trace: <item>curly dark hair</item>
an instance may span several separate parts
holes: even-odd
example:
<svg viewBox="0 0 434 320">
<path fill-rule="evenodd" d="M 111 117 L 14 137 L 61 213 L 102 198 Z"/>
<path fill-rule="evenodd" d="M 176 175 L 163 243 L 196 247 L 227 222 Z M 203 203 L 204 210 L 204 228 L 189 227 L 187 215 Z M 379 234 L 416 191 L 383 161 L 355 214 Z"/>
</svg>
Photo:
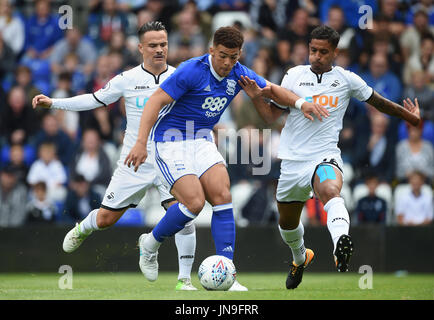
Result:
<svg viewBox="0 0 434 320">
<path fill-rule="evenodd" d="M 326 40 L 334 47 L 332 48 L 336 48 L 338 44 L 340 39 L 340 35 L 337 31 L 330 27 L 325 25 L 322 25 L 317 27 L 312 31 L 310 35 L 310 39 Z"/>
<path fill-rule="evenodd" d="M 222 45 L 227 48 L 234 49 L 232 48 L 237 48 L 241 49 L 243 44 L 244 40 L 242 33 L 236 28 L 234 27 L 229 26 L 225 27 L 222 27 L 217 30 L 214 34 L 213 41 L 213 45 L 215 46 Z"/>
</svg>

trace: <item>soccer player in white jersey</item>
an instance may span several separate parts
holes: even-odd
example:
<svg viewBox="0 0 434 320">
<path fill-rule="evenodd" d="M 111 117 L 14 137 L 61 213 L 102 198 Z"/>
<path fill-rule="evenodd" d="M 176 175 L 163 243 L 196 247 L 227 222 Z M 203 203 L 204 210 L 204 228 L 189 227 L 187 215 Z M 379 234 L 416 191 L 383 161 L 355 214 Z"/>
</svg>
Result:
<svg viewBox="0 0 434 320">
<path fill-rule="evenodd" d="M 138 48 L 143 57 L 143 64 L 119 74 L 113 78 L 101 89 L 91 94 L 86 94 L 64 99 L 51 99 L 43 95 L 36 96 L 33 100 L 33 107 L 41 106 L 50 108 L 77 111 L 88 110 L 109 105 L 124 96 L 127 124 L 120 158 L 104 197 L 100 208 L 92 211 L 83 221 L 75 226 L 65 237 L 63 245 L 64 251 L 69 252 L 76 250 L 87 237 L 95 230 L 102 230 L 115 224 L 128 208 L 137 206 L 149 188 L 155 186 L 159 191 L 163 207 L 167 210 L 176 201 L 159 179 L 151 161 L 145 161 L 135 172 L 124 165 L 124 160 L 136 142 L 142 111 L 151 95 L 159 87 L 161 83 L 173 73 L 175 68 L 167 64 L 168 41 L 166 29 L 161 22 L 156 21 L 145 24 L 138 30 L 139 42 Z M 193 222 L 188 224 L 174 236 L 178 252 L 179 272 L 176 290 L 197 290 L 191 283 L 191 270 L 194 259 L 196 240 L 195 226 Z M 148 258 L 155 259 L 157 257 L 144 257 L 141 253 L 140 260 Z"/>
<path fill-rule="evenodd" d="M 295 103 L 295 108 L 291 108 L 281 135 L 278 157 L 282 160 L 276 195 L 279 213 L 279 230 L 283 240 L 291 249 L 294 259 L 286 281 L 286 288 L 295 289 L 301 282 L 304 269 L 310 264 L 314 256 L 313 250 L 305 248 L 303 238 L 304 230 L 300 217 L 305 202 L 315 193 L 322 202 L 327 213 L 327 226 L 333 242 L 333 253 L 337 270 L 342 273 L 347 271 L 350 258 L 353 252 L 353 242 L 349 234 L 350 221 L 348 213 L 340 194 L 343 182 L 342 162 L 338 145 L 339 132 L 342 128 L 343 117 L 351 97 L 367 102 L 383 113 L 401 118 L 416 126 L 420 122 L 420 117 L 417 99 L 413 102 L 409 99 L 404 100 L 404 108 L 380 95 L 371 88 L 357 75 L 333 64 L 338 48 L 339 34 L 333 29 L 327 26 L 319 26 L 312 31 L 309 47 L 309 65 L 299 65 L 288 70 L 282 81 L 281 86 L 274 85 L 263 90 L 251 79 L 242 76 L 241 85 L 254 102 L 265 97 L 272 99 L 271 103 L 256 108 L 263 118 L 270 123 L 276 120 L 283 112 L 281 108 L 291 105 L 289 91 L 303 97 Z M 312 118 L 307 119 L 299 109 L 305 101 L 317 102 L 329 110 L 329 116 L 321 121 Z"/>
<path fill-rule="evenodd" d="M 148 136 L 155 142 L 151 154 L 158 166 L 162 181 L 171 188 L 171 192 L 179 202 L 168 209 L 167 213 L 150 234 L 141 235 L 139 242 L 146 254 L 156 254 L 164 239 L 171 236 L 199 214 L 207 200 L 213 207 L 213 213 L 211 221 L 211 230 L 217 254 L 233 259 L 235 247 L 235 226 L 230 189 L 230 182 L 224 159 L 218 151 L 212 137 L 212 130 L 231 101 L 242 88 L 237 82 L 241 75 L 246 75 L 258 82 L 262 88 L 269 82 L 238 62 L 243 42 L 243 35 L 234 27 L 222 27 L 215 32 L 209 54 L 187 60 L 161 85 L 148 101 L 149 107 L 143 110 L 139 134 L 136 144 L 125 160 L 125 164 L 132 165 L 136 168 L 148 157 L 146 148 Z M 147 270 L 147 278 L 154 280 L 158 275 L 158 264 L 150 263 L 142 267 Z M 306 112 L 321 113 L 320 107 L 312 103 L 306 103 L 310 109 Z M 248 289 L 236 282 L 229 290 L 244 291 Z M 299 96 L 293 95 L 292 102 L 297 100 Z"/>
</svg>

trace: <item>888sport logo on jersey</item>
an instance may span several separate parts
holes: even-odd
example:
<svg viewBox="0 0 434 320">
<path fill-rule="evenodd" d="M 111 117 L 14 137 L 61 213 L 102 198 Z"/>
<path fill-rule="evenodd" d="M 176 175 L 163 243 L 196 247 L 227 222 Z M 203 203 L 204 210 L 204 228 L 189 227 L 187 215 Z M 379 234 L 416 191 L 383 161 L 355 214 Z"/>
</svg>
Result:
<svg viewBox="0 0 434 320">
<path fill-rule="evenodd" d="M 220 113 L 225 107 L 228 100 L 226 97 L 214 97 L 210 96 L 210 97 L 205 98 L 204 102 L 202 105 L 202 109 L 207 110 L 204 115 L 209 118 L 218 116 Z"/>
</svg>

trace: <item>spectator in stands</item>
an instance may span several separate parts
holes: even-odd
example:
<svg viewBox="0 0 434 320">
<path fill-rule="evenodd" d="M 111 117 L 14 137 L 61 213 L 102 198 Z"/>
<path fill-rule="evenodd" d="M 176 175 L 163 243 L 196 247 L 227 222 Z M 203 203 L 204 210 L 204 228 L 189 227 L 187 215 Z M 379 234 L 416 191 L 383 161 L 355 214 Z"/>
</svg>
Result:
<svg viewBox="0 0 434 320">
<path fill-rule="evenodd" d="M 425 10 L 421 9 L 414 14 L 413 25 L 408 26 L 402 34 L 400 38 L 400 42 L 403 52 L 404 61 L 407 61 L 413 54 L 417 56 L 421 55 L 420 54 L 421 42 L 422 37 L 426 34 L 433 34 L 434 27 L 429 25 L 428 15 Z"/>
<path fill-rule="evenodd" d="M 42 127 L 35 136 L 34 143 L 37 148 L 44 142 L 52 142 L 56 146 L 57 156 L 64 166 L 68 164 L 72 156 L 75 149 L 74 141 L 72 141 L 66 133 L 59 127 L 59 123 L 54 115 L 49 113 L 44 116 L 42 123 Z"/>
<path fill-rule="evenodd" d="M 79 59 L 76 53 L 72 52 L 66 55 L 63 63 L 65 72 L 71 73 L 71 89 L 75 95 L 80 94 L 85 94 L 84 90 L 87 83 L 86 76 L 81 70 L 79 66 Z M 58 80 L 54 81 L 57 82 Z"/>
<path fill-rule="evenodd" d="M 34 85 L 32 77 L 32 72 L 29 67 L 22 65 L 21 65 L 16 68 L 15 73 L 15 77 L 16 85 L 17 85 L 23 88 L 26 94 L 26 105 L 31 105 L 33 97 L 41 93 L 39 89 Z M 36 109 L 35 112 L 39 112 Z"/>
<path fill-rule="evenodd" d="M 402 73 L 402 67 L 403 61 L 400 43 L 399 42 L 399 38 L 388 30 L 389 23 L 384 17 L 380 16 L 374 19 L 375 31 L 372 35 L 372 40 L 364 44 L 369 51 L 369 55 L 372 56 L 379 54 L 386 56 L 387 58 L 389 69 L 395 75 L 400 78 Z"/>
<path fill-rule="evenodd" d="M 399 102 L 401 98 L 402 85 L 398 77 L 389 71 L 389 66 L 387 56 L 381 53 L 375 53 L 371 58 L 369 65 L 369 72 L 361 75 L 361 76 L 366 82 L 370 86 L 377 92 L 378 92 L 385 97 L 394 102 Z"/>
<path fill-rule="evenodd" d="M 116 4 L 116 0 L 102 0 L 102 12 L 96 14 L 94 19 L 90 20 L 88 23 L 88 35 L 99 50 L 109 43 L 111 37 L 114 32 L 119 31 L 126 32 L 128 27 L 128 21 L 127 17 L 125 13 L 121 11 L 117 11 Z"/>
<path fill-rule="evenodd" d="M 105 86 L 110 79 L 115 76 L 112 70 L 110 63 L 110 58 L 106 55 L 100 55 L 97 60 L 96 69 L 95 69 L 90 81 L 88 83 L 86 88 L 87 92 L 94 92 Z"/>
<path fill-rule="evenodd" d="M 71 176 L 75 176 L 79 174 L 85 177 L 85 178 L 90 184 L 93 189 L 98 192 L 104 194 L 106 187 L 110 181 L 112 173 L 111 163 L 108 156 L 102 146 L 100 135 L 97 130 L 89 128 L 83 132 L 81 147 L 70 163 L 70 172 Z"/>
<path fill-rule="evenodd" d="M 19 144 L 15 144 L 10 147 L 9 154 L 9 162 L 7 165 L 11 167 L 14 171 L 16 176 L 19 183 L 26 184 L 26 180 L 29 169 L 29 166 L 26 164 L 25 159 L 25 151 L 23 146 Z"/>
<path fill-rule="evenodd" d="M 432 194 L 422 192 L 422 187 L 425 181 L 425 177 L 422 172 L 414 171 L 409 175 L 409 181 L 411 188 L 406 194 L 396 199 L 395 212 L 398 224 L 404 226 L 409 226 L 426 225 L 432 223 L 434 213 L 433 212 L 433 203 Z"/>
<path fill-rule="evenodd" d="M 25 37 L 25 27 L 23 21 L 18 17 L 14 15 L 13 0 L 0 0 L 0 32 L 2 35 L 4 41 L 13 51 L 15 56 L 19 56 L 22 51 L 24 47 Z"/>
<path fill-rule="evenodd" d="M 360 199 L 357 204 L 354 213 L 354 217 L 358 224 L 369 223 L 385 223 L 386 219 L 387 208 L 387 204 L 385 200 L 381 198 L 376 195 L 376 190 L 379 184 L 379 178 L 374 174 L 370 174 L 365 179 L 365 183 L 368 189 L 368 195 Z"/>
<path fill-rule="evenodd" d="M 39 122 L 34 111 L 31 106 L 26 104 L 26 96 L 23 88 L 16 86 L 12 88 L 7 97 L 7 104 L 0 117 L 0 132 L 4 135 L 9 144 L 23 144 L 28 143 L 31 136 L 36 132 L 39 127 Z"/>
<path fill-rule="evenodd" d="M 289 55 L 292 50 L 292 46 L 295 42 L 299 40 L 305 44 L 309 43 L 309 37 L 312 27 L 308 25 L 309 12 L 303 8 L 298 8 L 294 13 L 292 17 L 289 21 L 286 27 L 278 32 L 277 41 L 277 47 L 279 63 L 284 67 L 288 65 L 290 59 Z"/>
<path fill-rule="evenodd" d="M 212 8 L 210 8 L 210 10 L 215 11 L 247 11 L 249 6 L 249 0 L 214 0 L 214 4 Z"/>
<path fill-rule="evenodd" d="M 24 89 L 26 96 L 26 105 L 32 105 L 32 100 L 34 96 L 40 94 L 41 92 L 34 82 L 34 78 L 31 69 L 25 65 L 21 65 L 17 67 L 15 74 L 15 85 L 19 86 Z M 37 117 L 38 128 L 42 120 L 43 116 L 49 112 L 48 110 L 44 109 L 33 109 L 33 111 Z"/>
<path fill-rule="evenodd" d="M 43 142 L 38 149 L 38 158 L 31 166 L 27 177 L 27 181 L 30 186 L 42 181 L 47 184 L 48 198 L 51 201 L 64 201 L 66 194 L 66 189 L 64 185 L 67 181 L 67 176 L 66 171 L 61 162 L 57 159 L 56 148 L 55 144 L 50 142 Z"/>
<path fill-rule="evenodd" d="M 13 78 L 13 74 L 16 63 L 15 64 L 16 57 L 13 51 L 9 46 L 3 39 L 2 33 L 0 31 L 0 84 L 5 80 L 11 82 L 12 78 Z"/>
<path fill-rule="evenodd" d="M 250 8 L 250 17 L 253 19 L 254 27 L 258 32 L 259 37 L 266 40 L 269 44 L 273 44 L 276 40 L 278 31 L 284 29 L 289 19 L 287 15 L 288 10 L 287 9 L 288 1 L 271 0 L 273 1 L 252 1 Z"/>
<path fill-rule="evenodd" d="M 67 134 L 72 141 L 74 141 L 77 139 L 79 130 L 79 112 L 61 110 L 59 109 L 52 109 L 51 112 L 56 118 L 60 128 Z M 67 72 L 60 73 L 58 78 L 57 87 L 52 94 L 52 98 L 65 98 L 70 97 L 76 95 L 72 90 L 72 75 Z"/>
<path fill-rule="evenodd" d="M 51 70 L 56 78 L 63 71 L 67 71 L 71 72 L 71 70 L 66 70 L 66 66 L 64 63 L 66 56 L 74 52 L 78 59 L 77 69 L 87 77 L 91 75 L 94 70 L 97 57 L 97 50 L 94 44 L 89 40 L 83 37 L 79 27 L 75 25 L 72 29 L 68 29 L 65 34 L 65 38 L 57 42 L 54 47 L 50 57 Z"/>
<path fill-rule="evenodd" d="M 169 33 L 168 42 L 170 50 L 168 56 L 168 60 L 171 65 L 176 66 L 180 63 L 190 58 L 202 55 L 206 52 L 207 44 L 207 40 L 202 34 L 196 15 L 191 11 L 181 11 L 176 17 L 176 29 Z"/>
<path fill-rule="evenodd" d="M 415 71 L 425 71 L 428 76 L 428 82 L 434 82 L 434 36 L 430 34 L 427 34 L 421 37 L 421 47 L 419 53 L 412 54 L 405 64 L 404 73 L 404 79 L 403 79 L 406 84 L 411 84 L 411 74 Z"/>
<path fill-rule="evenodd" d="M 303 65 L 308 63 L 309 49 L 306 43 L 302 41 L 297 41 L 292 45 L 290 64 L 289 62 L 289 67 L 293 67 L 299 65 Z"/>
<path fill-rule="evenodd" d="M 337 6 L 333 6 L 329 8 L 326 25 L 330 26 L 337 31 L 340 35 L 340 39 L 338 45 L 338 49 L 348 49 L 352 40 L 355 35 L 355 30 L 352 28 L 347 26 L 344 13 L 341 7 Z"/>
<path fill-rule="evenodd" d="M 147 0 L 117 0 L 117 7 L 118 9 L 127 13 L 134 12 L 132 13 L 136 13 L 140 10 L 144 8 L 147 2 Z"/>
<path fill-rule="evenodd" d="M 406 22 L 410 25 L 414 23 L 414 14 L 419 11 L 423 11 L 427 12 L 430 25 L 434 25 L 434 4 L 432 0 L 421 0 L 419 1 L 413 1 L 413 4 L 407 12 Z"/>
<path fill-rule="evenodd" d="M 101 200 L 101 196 L 99 194 L 92 190 L 88 181 L 82 175 L 78 174 L 72 178 L 66 199 L 63 214 L 72 219 L 76 221 L 81 220 L 87 216 L 89 212 L 100 207 Z"/>
<path fill-rule="evenodd" d="M 46 183 L 41 181 L 34 184 L 32 187 L 30 195 L 30 201 L 26 207 L 26 224 L 47 224 L 55 222 L 56 207 L 54 203 L 47 197 L 47 187 Z"/>
<path fill-rule="evenodd" d="M 372 10 L 373 15 L 376 15 L 378 11 L 378 5 L 376 0 L 362 0 L 358 1 L 336 0 L 325 0 L 320 2 L 319 9 L 319 15 L 322 23 L 325 23 L 327 20 L 329 9 L 333 6 L 337 6 L 343 9 L 345 15 L 345 19 L 351 28 L 359 28 L 359 21 L 363 14 L 363 13 L 359 12 L 359 8 L 364 5 L 369 6 Z"/>
<path fill-rule="evenodd" d="M 398 36 L 402 34 L 406 27 L 405 24 L 405 14 L 400 10 L 398 0 L 381 0 L 379 2 L 380 10 L 379 14 L 383 16 L 388 23 L 387 29 L 394 35 Z"/>
<path fill-rule="evenodd" d="M 393 178 L 395 170 L 395 162 L 394 151 L 395 146 L 394 141 L 388 133 L 389 119 L 387 116 L 377 111 L 372 110 L 370 116 L 370 134 L 361 136 L 357 145 L 355 162 L 359 170 L 358 175 L 361 176 L 365 176 L 368 171 L 378 176 L 381 182 L 391 182 Z"/>
<path fill-rule="evenodd" d="M 399 142 L 396 147 L 396 176 L 401 182 L 405 182 L 413 171 L 418 171 L 422 173 L 431 181 L 433 181 L 434 175 L 434 149 L 432 144 L 428 141 L 422 139 L 423 121 L 419 127 L 415 127 L 407 125 L 408 134 L 409 134 L 408 138 Z"/>
<path fill-rule="evenodd" d="M 422 119 L 427 120 L 434 122 L 434 110 L 433 106 L 434 96 L 434 90 L 429 87 L 429 77 L 426 72 L 421 70 L 422 71 L 414 71 L 412 72 L 410 84 L 405 87 L 403 96 L 409 98 L 413 100 L 417 97 L 419 103 L 420 111 Z"/>
<path fill-rule="evenodd" d="M 119 69 L 124 70 L 133 66 L 140 64 L 139 60 L 137 58 L 127 47 L 125 35 L 122 31 L 114 31 L 111 37 L 109 44 L 105 46 L 101 52 L 102 55 L 108 55 L 111 53 L 118 53 L 121 57 L 121 65 Z"/>
<path fill-rule="evenodd" d="M 0 169 L 0 227 L 17 227 L 23 225 L 26 217 L 27 189 L 24 185 L 19 183 L 14 169 L 10 167 L 5 167 Z"/>
<path fill-rule="evenodd" d="M 59 28 L 58 15 L 51 14 L 51 6 L 49 0 L 35 0 L 34 14 L 31 17 L 27 19 L 25 27 L 26 29 L 25 55 L 31 59 L 41 59 L 45 60 L 50 57 L 54 44 L 63 37 L 63 31 Z"/>
</svg>

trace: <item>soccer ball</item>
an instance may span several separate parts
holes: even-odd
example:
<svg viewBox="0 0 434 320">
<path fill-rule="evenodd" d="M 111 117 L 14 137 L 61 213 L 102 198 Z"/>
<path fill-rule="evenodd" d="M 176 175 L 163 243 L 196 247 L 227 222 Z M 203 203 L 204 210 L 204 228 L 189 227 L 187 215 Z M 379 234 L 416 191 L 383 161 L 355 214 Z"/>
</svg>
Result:
<svg viewBox="0 0 434 320">
<path fill-rule="evenodd" d="M 224 291 L 229 289 L 233 284 L 236 278 L 236 270 L 235 266 L 231 260 L 223 256 L 218 255 L 214 255 L 208 257 L 203 261 L 199 267 L 198 276 L 201 284 L 205 289 L 210 290 L 219 290 Z"/>
</svg>

